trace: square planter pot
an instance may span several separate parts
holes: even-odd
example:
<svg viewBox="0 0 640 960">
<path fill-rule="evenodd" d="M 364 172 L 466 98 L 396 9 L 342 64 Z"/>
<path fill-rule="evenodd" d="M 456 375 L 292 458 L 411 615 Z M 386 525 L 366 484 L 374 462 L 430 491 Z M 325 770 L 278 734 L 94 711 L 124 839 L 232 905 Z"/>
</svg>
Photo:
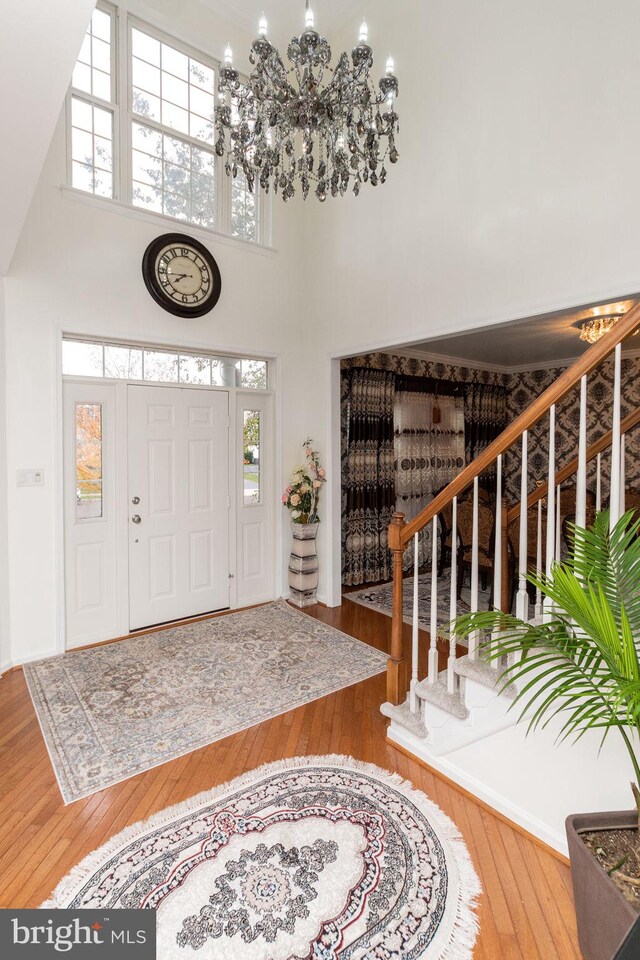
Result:
<svg viewBox="0 0 640 960">
<path fill-rule="evenodd" d="M 585 960 L 612 960 L 639 915 L 608 876 L 581 838 L 580 834 L 593 831 L 632 827 L 637 824 L 637 811 L 623 811 L 573 815 L 568 817 L 565 824 L 569 849 L 578 932 L 579 944 Z"/>
</svg>

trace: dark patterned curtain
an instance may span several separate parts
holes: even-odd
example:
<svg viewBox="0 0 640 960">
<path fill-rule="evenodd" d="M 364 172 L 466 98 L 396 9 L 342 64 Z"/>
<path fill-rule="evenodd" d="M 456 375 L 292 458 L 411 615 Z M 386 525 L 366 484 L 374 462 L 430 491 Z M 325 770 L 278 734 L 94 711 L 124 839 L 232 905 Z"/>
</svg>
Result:
<svg viewBox="0 0 640 960">
<path fill-rule="evenodd" d="M 346 377 L 346 408 L 347 430 L 344 454 L 343 487 L 343 581 L 347 586 L 391 579 L 391 560 L 388 548 L 388 527 L 395 509 L 394 436 L 394 416 L 395 374 L 387 371 L 367 369 L 350 369 Z"/>
<path fill-rule="evenodd" d="M 469 383 L 464 386 L 465 400 L 465 422 L 466 462 L 469 463 L 505 429 L 507 421 L 506 408 L 506 388 L 498 385 L 481 383 Z"/>
</svg>

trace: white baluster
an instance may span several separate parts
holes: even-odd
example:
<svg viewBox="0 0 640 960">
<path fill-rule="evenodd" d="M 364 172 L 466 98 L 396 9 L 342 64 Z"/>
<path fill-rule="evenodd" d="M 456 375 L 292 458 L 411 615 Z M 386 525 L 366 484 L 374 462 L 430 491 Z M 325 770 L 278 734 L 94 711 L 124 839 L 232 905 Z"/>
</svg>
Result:
<svg viewBox="0 0 640 960">
<path fill-rule="evenodd" d="M 547 511 L 546 548 L 546 575 L 550 576 L 555 557 L 556 535 L 555 527 L 556 523 L 555 496 L 555 436 L 556 410 L 555 404 L 550 407 L 549 417 L 548 478 Z M 552 602 L 550 598 L 545 597 L 543 605 L 545 620 L 551 620 Z"/>
<path fill-rule="evenodd" d="M 598 452 L 597 456 L 596 479 L 596 504 L 595 506 L 596 512 L 600 512 L 602 508 L 602 454 Z"/>
<path fill-rule="evenodd" d="M 457 612 L 457 497 L 453 497 L 452 506 L 451 554 L 451 560 L 450 621 L 456 618 Z M 447 688 L 450 693 L 455 693 L 457 688 L 457 677 L 454 671 L 454 667 L 456 659 L 456 636 L 452 633 L 450 637 L 448 662 L 447 667 Z"/>
<path fill-rule="evenodd" d="M 493 608 L 500 611 L 502 604 L 502 548 L 501 525 L 502 483 L 502 455 L 498 455 L 496 463 L 496 493 L 495 516 L 495 532 L 493 566 L 494 571 L 493 592 Z M 491 666 L 496 670 L 500 668 L 500 662 L 496 659 L 491 659 Z M 495 628 L 491 636 L 496 639 L 500 632 Z M 491 653 L 491 645 L 489 645 L 488 653 Z"/>
<path fill-rule="evenodd" d="M 526 578 L 528 550 L 528 511 L 527 507 L 528 485 L 528 431 L 523 431 L 522 439 L 520 507 L 519 546 L 519 583 L 516 601 L 516 616 L 524 620 L 528 619 L 529 602 Z"/>
<path fill-rule="evenodd" d="M 626 503 L 625 484 L 626 480 L 625 479 L 626 469 L 625 460 L 626 438 L 623 433 L 621 437 L 620 448 L 620 516 L 624 516 Z"/>
<path fill-rule="evenodd" d="M 419 533 L 414 534 L 414 558 L 413 581 L 413 600 L 412 623 L 412 672 L 410 686 L 410 696 L 409 698 L 410 708 L 413 713 L 417 712 L 419 708 L 418 699 L 415 690 L 418 680 L 419 633 Z"/>
<path fill-rule="evenodd" d="M 621 446 L 620 437 L 621 411 L 621 343 L 615 347 L 614 364 L 614 383 L 611 464 L 610 491 L 609 503 L 610 515 L 610 530 L 614 527 L 620 516 L 620 485 Z"/>
<path fill-rule="evenodd" d="M 438 613 L 437 597 L 438 583 L 438 516 L 433 517 L 432 538 L 431 596 L 430 617 L 430 644 L 428 660 L 428 678 L 430 683 L 434 683 L 438 675 L 437 625 Z"/>
<path fill-rule="evenodd" d="M 581 378 L 580 393 L 580 410 L 579 433 L 578 466 L 576 481 L 576 498 L 575 521 L 576 526 L 584 528 L 586 524 L 586 492 L 587 470 L 587 375 Z"/>
<path fill-rule="evenodd" d="M 562 518 L 561 513 L 561 484 L 558 484 L 556 490 L 556 529 L 555 556 L 557 561 L 561 561 L 561 522 Z"/>
<path fill-rule="evenodd" d="M 479 564 L 478 560 L 479 544 L 479 517 L 478 512 L 479 490 L 479 478 L 475 477 L 473 487 L 473 505 L 472 538 L 471 577 L 471 586 L 470 609 L 472 613 L 478 612 L 479 590 Z M 469 657 L 473 661 L 477 656 L 479 633 L 475 631 L 469 635 L 468 643 Z"/>
<path fill-rule="evenodd" d="M 542 572 L 542 498 L 538 502 L 537 525 L 536 569 L 536 573 L 539 579 Z M 535 614 L 535 618 L 540 619 L 542 616 L 542 594 L 539 586 L 536 587 Z"/>
</svg>

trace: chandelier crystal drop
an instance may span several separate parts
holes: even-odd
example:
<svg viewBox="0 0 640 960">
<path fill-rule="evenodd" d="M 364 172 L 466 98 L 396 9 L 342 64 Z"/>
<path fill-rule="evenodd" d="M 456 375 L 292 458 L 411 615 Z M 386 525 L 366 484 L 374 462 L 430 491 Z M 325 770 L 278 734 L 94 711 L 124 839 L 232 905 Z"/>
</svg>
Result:
<svg viewBox="0 0 640 960">
<path fill-rule="evenodd" d="M 259 22 L 259 36 L 253 43 L 249 60 L 253 69 L 246 83 L 241 81 L 239 72 L 233 67 L 232 51 L 228 46 L 219 75 L 219 100 L 215 111 L 217 155 L 225 159 L 225 173 L 234 178 L 242 171 L 251 192 L 257 184 L 266 192 L 272 189 L 288 202 L 299 187 L 305 200 L 312 189 L 320 202 L 331 196 L 343 195 L 350 188 L 357 197 L 363 184 L 384 184 L 387 174 L 386 163 L 395 164 L 399 157 L 395 141 L 399 126 L 395 105 L 398 87 L 393 58 L 387 59 L 386 72 L 376 87 L 372 79 L 373 52 L 368 43 L 368 27 L 364 21 L 359 30 L 358 41 L 350 55 L 342 53 L 333 68 L 330 43 L 316 31 L 313 11 L 306 0 L 305 29 L 287 45 L 288 67 L 277 50 L 267 39 L 268 23 L 264 13 Z"/>
<path fill-rule="evenodd" d="M 602 337 L 607 334 L 620 319 L 622 315 L 605 315 L 595 316 L 582 322 L 580 328 L 580 339 L 591 344 L 595 343 Z"/>
</svg>

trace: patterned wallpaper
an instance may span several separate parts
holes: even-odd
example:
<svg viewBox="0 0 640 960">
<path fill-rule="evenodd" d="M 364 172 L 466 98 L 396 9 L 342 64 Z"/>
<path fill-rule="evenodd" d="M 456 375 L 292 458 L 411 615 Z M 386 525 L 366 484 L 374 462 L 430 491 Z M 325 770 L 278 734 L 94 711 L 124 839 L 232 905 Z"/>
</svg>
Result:
<svg viewBox="0 0 640 960">
<path fill-rule="evenodd" d="M 385 353 L 372 353 L 349 358 L 340 363 L 343 371 L 353 367 L 366 367 L 391 370 L 402 375 L 429 377 L 456 382 L 493 384 L 507 387 L 507 421 L 511 422 L 562 373 L 565 368 L 541 369 L 510 374 L 505 374 L 478 369 L 465 365 L 454 365 Z M 611 401 L 613 390 L 613 359 L 588 378 L 588 443 L 592 442 L 611 428 Z M 556 414 L 556 463 L 560 467 L 576 455 L 579 423 L 579 388 L 575 388 L 558 406 Z M 544 421 L 529 434 L 529 485 L 532 490 L 537 480 L 545 480 L 547 471 L 548 427 Z M 640 359 L 633 358 L 622 361 L 622 417 L 640 405 Z M 626 487 L 640 489 L 640 425 L 626 439 Z M 513 503 L 519 498 L 520 478 L 520 457 L 516 446 L 504 459 L 506 495 Z M 608 496 L 608 478 L 610 471 L 608 455 L 603 455 L 603 500 Z M 588 469 L 588 485 L 595 493 L 595 462 Z M 343 419 L 343 456 L 347 425 Z M 343 376 L 343 417 L 345 409 L 345 382 Z"/>
<path fill-rule="evenodd" d="M 612 424 L 613 360 L 609 360 L 588 378 L 587 436 L 589 445 L 609 430 Z M 511 374 L 508 378 L 507 411 L 510 422 L 563 373 L 564 367 L 552 369 L 542 369 Z M 580 415 L 579 386 L 556 406 L 556 463 L 559 468 L 576 456 Z M 547 474 L 548 420 L 544 419 L 529 433 L 529 485 L 532 490 L 537 480 L 545 480 Z M 640 360 L 634 358 L 622 360 L 622 418 L 640 405 Z M 627 436 L 625 466 L 627 488 L 640 489 L 640 425 Z M 507 497 L 514 502 L 519 498 L 520 478 L 520 456 L 515 448 L 506 457 Z M 609 454 L 603 456 L 603 501 L 608 495 L 608 478 L 610 474 Z M 587 485 L 595 494 L 595 461 L 589 465 Z"/>
</svg>

